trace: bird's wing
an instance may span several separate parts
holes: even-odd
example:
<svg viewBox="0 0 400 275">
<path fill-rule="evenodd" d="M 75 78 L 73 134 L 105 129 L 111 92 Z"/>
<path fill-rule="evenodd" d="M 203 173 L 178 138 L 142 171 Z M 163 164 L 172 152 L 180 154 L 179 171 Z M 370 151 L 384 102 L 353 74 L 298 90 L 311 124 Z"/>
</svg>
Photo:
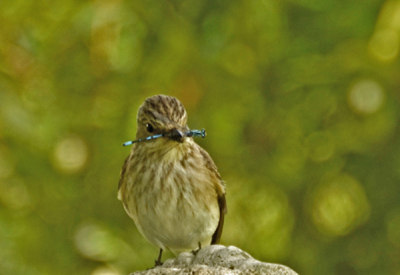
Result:
<svg viewBox="0 0 400 275">
<path fill-rule="evenodd" d="M 224 222 L 224 217 L 227 213 L 227 207 L 226 203 L 225 194 L 221 194 L 223 195 L 218 195 L 218 201 L 220 209 L 220 219 L 217 228 L 212 237 L 212 239 L 211 244 L 215 244 L 219 243 L 222 233 Z"/>
<path fill-rule="evenodd" d="M 125 160 L 120 173 L 120 177 L 118 187 L 118 191 L 120 190 L 123 184 L 125 174 L 126 170 L 129 157 L 129 154 L 128 156 Z"/>
<path fill-rule="evenodd" d="M 225 185 L 221 178 L 219 173 L 215 164 L 209 155 L 204 149 L 199 146 L 200 150 L 200 152 L 205 162 L 206 167 L 215 175 L 218 180 L 215 184 L 220 212 L 220 219 L 218 225 L 214 234 L 213 233 L 211 244 L 215 244 L 219 243 L 222 234 L 224 222 L 224 217 L 227 213 L 227 206 L 225 196 L 226 192 L 225 191 Z"/>
</svg>

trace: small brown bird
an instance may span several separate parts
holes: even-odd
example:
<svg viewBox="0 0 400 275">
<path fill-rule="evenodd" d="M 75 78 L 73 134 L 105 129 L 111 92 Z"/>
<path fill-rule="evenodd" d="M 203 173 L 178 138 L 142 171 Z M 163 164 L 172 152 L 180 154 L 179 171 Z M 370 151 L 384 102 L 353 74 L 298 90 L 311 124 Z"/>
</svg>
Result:
<svg viewBox="0 0 400 275">
<path fill-rule="evenodd" d="M 159 257 L 156 261 L 156 265 L 161 265 L 162 250 L 168 249 L 176 255 L 182 252 L 194 251 L 203 247 L 218 243 L 221 237 L 224 221 L 224 217 L 227 212 L 225 196 L 225 186 L 212 159 L 207 152 L 194 142 L 193 137 L 196 130 L 190 131 L 187 125 L 187 113 L 182 103 L 176 98 L 163 95 L 158 95 L 146 99 L 138 111 L 136 141 L 130 142 L 124 145 L 133 144 L 131 152 L 126 159 L 121 172 L 118 190 L 118 197 L 122 202 L 127 213 L 134 221 L 141 234 L 151 243 L 160 249 Z"/>
</svg>

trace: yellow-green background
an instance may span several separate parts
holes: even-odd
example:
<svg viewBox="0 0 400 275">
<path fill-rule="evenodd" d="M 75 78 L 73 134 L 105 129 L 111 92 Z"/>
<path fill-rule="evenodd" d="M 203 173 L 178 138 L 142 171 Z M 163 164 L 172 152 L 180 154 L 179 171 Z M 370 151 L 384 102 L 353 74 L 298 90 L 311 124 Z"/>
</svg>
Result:
<svg viewBox="0 0 400 275">
<path fill-rule="evenodd" d="M 174 95 L 186 105 L 191 129 L 207 129 L 208 137 L 197 141 L 212 155 L 227 185 L 228 214 L 221 244 L 238 246 L 260 260 L 285 264 L 304 275 L 400 274 L 400 68 L 399 63 L 400 27 L 400 0 L 188 0 L 138 1 L 106 0 L 90 1 L 6 0 L 1 2 L 0 15 L 0 275 L 61 274 L 119 275 L 151 267 L 158 251 L 142 238 L 116 198 L 120 168 L 130 149 L 121 144 L 135 137 L 137 109 L 146 97 L 157 94 Z"/>
</svg>

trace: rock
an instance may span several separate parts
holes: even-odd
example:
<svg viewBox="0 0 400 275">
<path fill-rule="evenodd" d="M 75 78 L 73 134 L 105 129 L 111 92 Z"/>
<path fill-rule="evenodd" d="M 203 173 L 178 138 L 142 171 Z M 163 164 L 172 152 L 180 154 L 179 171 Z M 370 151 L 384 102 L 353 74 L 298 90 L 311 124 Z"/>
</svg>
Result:
<svg viewBox="0 0 400 275">
<path fill-rule="evenodd" d="M 135 272 L 130 275 L 181 275 L 185 274 L 208 275 L 215 274 L 219 275 L 226 274 L 232 275 L 241 274 L 288 275 L 298 275 L 296 272 L 285 266 L 277 264 L 266 263 L 258 261 L 253 258 L 247 253 L 234 246 L 227 247 L 220 245 L 213 245 L 200 249 L 196 255 L 192 253 L 182 253 L 176 258 L 167 260 L 163 265 L 144 271 Z"/>
</svg>

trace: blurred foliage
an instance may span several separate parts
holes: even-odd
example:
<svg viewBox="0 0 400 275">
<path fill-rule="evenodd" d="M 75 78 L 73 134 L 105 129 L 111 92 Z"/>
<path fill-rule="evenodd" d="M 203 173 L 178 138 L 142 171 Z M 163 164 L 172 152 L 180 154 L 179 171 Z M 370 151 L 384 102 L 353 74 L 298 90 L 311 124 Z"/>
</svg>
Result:
<svg viewBox="0 0 400 275">
<path fill-rule="evenodd" d="M 228 186 L 228 214 L 221 243 L 240 247 L 260 260 L 285 264 L 302 274 L 400 274 L 400 111 L 400 69 L 399 62 L 400 32 L 400 0 L 323 0 L 216 0 L 124 1 L 120 0 L 72 1 L 17 0 L 2 2 L 0 13 L 0 203 L 0 274 L 65 274 L 118 275 L 152 266 L 158 251 L 144 240 L 116 198 L 119 170 L 130 149 L 120 145 L 135 136 L 137 109 L 146 97 L 161 93 L 175 96 L 183 102 L 189 114 L 189 127 L 196 129 L 207 128 L 208 137 L 197 141 L 211 154 Z"/>
</svg>

